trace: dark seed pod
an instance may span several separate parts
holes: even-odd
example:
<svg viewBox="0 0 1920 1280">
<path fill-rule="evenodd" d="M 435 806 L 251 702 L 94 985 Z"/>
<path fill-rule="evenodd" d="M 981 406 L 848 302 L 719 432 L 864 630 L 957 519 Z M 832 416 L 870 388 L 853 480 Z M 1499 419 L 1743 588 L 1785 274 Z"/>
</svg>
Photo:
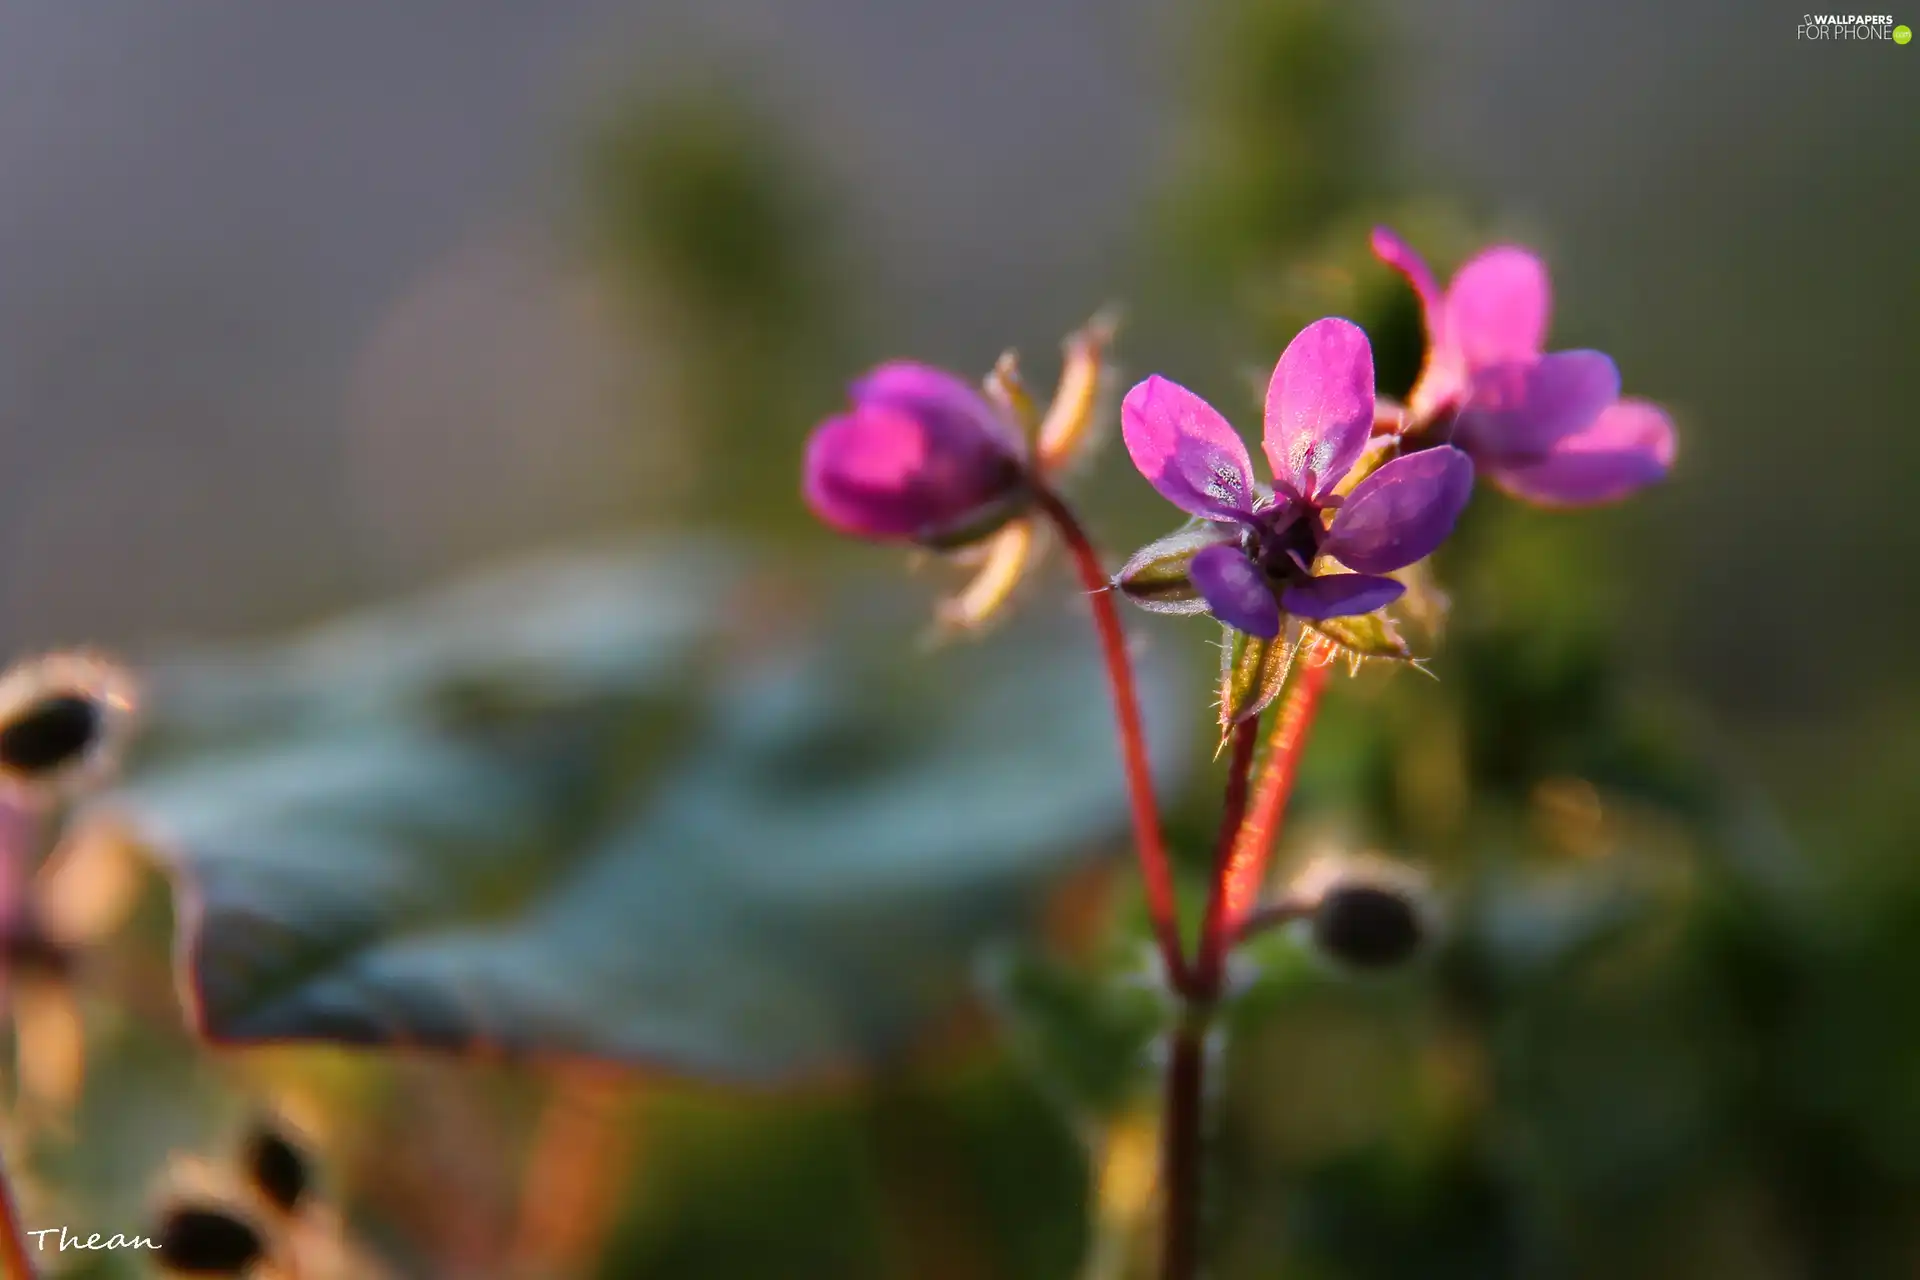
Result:
<svg viewBox="0 0 1920 1280">
<path fill-rule="evenodd" d="M 1420 906 L 1406 889 L 1372 882 L 1337 883 L 1325 891 L 1312 917 L 1312 935 L 1317 946 L 1334 959 L 1357 968 L 1382 969 L 1403 964 L 1415 955 L 1429 932 Z"/>
<path fill-rule="evenodd" d="M 98 739 L 104 722 L 100 707 L 89 697 L 71 693 L 56 693 L 25 706 L 0 728 L 0 767 L 29 778 L 52 773 L 83 759 Z"/>
<path fill-rule="evenodd" d="M 311 1188 L 311 1180 L 308 1158 L 298 1145 L 275 1128 L 263 1124 L 248 1137 L 242 1155 L 243 1169 L 248 1179 L 267 1201 L 285 1213 L 293 1213 Z"/>
<path fill-rule="evenodd" d="M 17 664 L 0 677 L 0 776 L 22 787 L 65 791 L 94 779 L 112 764 L 133 708 L 132 683 L 125 673 L 113 664 L 82 654 L 57 653 Z"/>
<path fill-rule="evenodd" d="M 172 1207 L 163 1218 L 157 1242 L 159 1260 L 164 1267 L 181 1274 L 207 1276 L 239 1276 L 265 1255 L 265 1245 L 258 1231 L 242 1219 L 222 1208 L 202 1205 Z"/>
</svg>

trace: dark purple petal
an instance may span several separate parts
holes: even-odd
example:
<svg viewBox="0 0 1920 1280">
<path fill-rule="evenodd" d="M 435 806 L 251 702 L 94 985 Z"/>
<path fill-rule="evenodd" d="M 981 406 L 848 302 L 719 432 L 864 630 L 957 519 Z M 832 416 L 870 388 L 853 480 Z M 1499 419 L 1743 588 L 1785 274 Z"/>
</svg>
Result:
<svg viewBox="0 0 1920 1280">
<path fill-rule="evenodd" d="M 1288 613 L 1308 619 L 1324 619 L 1370 613 L 1398 599 L 1405 590 L 1403 584 L 1391 578 L 1362 574 L 1329 574 L 1315 577 L 1304 583 L 1288 586 L 1282 594 L 1281 603 Z"/>
<path fill-rule="evenodd" d="M 1429 556 L 1447 539 L 1472 493 L 1474 466 L 1465 453 L 1448 445 L 1409 454 L 1387 462 L 1348 494 L 1323 542 L 1323 550 L 1359 573 L 1388 573 Z"/>
<path fill-rule="evenodd" d="M 1455 428 L 1455 441 L 1487 466 L 1510 465 L 1538 461 L 1562 439 L 1586 428 L 1619 397 L 1619 375 L 1612 359 L 1596 351 L 1570 351 L 1552 354 L 1530 362 L 1486 368 L 1476 374 Z"/>
<path fill-rule="evenodd" d="M 1314 503 L 1331 491 L 1344 477 L 1365 448 L 1372 429 L 1375 409 L 1374 369 L 1368 340 L 1359 327 L 1342 318 L 1326 318 L 1309 325 L 1289 344 L 1276 365 L 1266 396 L 1264 448 L 1280 490 Z"/>
<path fill-rule="evenodd" d="M 1121 410 L 1123 439 L 1134 464 L 1162 496 L 1190 514 L 1231 520 L 1250 512 L 1254 500 L 1250 458 L 1244 443 L 1222 416 L 1193 392 L 1156 374 L 1135 385 L 1124 398 Z"/>
<path fill-rule="evenodd" d="M 1617 501 L 1665 477 L 1675 455 L 1675 432 L 1669 416 L 1655 404 L 1629 398 L 1609 407 L 1585 430 L 1561 440 L 1542 460 L 1533 463 L 1492 469 L 1488 477 L 1504 491 L 1524 500 L 1547 506 L 1591 506 Z"/>
<path fill-rule="evenodd" d="M 1461 355 L 1468 373 L 1490 365 L 1525 361 L 1542 353 L 1550 308 L 1550 287 L 1545 267 L 1533 253 L 1515 247 L 1501 246 L 1484 251 L 1462 266 L 1451 282 L 1445 299 L 1447 343 Z"/>
<path fill-rule="evenodd" d="M 1009 505 L 1022 486 L 1019 463 L 995 450 L 954 446 L 953 438 L 902 411 L 876 404 L 823 423 L 808 442 L 803 468 L 803 494 L 821 520 L 845 532 L 867 538 L 936 541 L 990 518 L 997 508 Z"/>
<path fill-rule="evenodd" d="M 911 361 L 896 361 L 880 365 L 852 385 L 850 395 L 856 409 L 877 405 L 896 409 L 922 422 L 941 448 L 990 448 L 1019 458 L 1025 450 L 1017 427 L 972 383 L 944 370 Z"/>
<path fill-rule="evenodd" d="M 1371 233 L 1371 247 L 1377 259 L 1403 276 L 1418 296 L 1430 347 L 1442 343 L 1445 316 L 1443 298 L 1425 261 L 1414 249 L 1389 228 L 1380 225 Z"/>
<path fill-rule="evenodd" d="M 1202 550 L 1194 556 L 1189 569 L 1190 580 L 1206 600 L 1213 615 L 1223 623 L 1251 635 L 1270 639 L 1279 635 L 1281 624 L 1280 607 L 1264 575 L 1238 547 L 1233 545 L 1216 545 Z"/>
</svg>

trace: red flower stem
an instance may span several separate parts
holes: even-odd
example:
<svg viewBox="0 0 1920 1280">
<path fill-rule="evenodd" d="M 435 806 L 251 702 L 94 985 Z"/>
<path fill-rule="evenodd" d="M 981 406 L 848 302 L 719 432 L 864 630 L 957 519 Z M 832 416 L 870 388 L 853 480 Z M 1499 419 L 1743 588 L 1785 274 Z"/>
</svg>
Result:
<svg viewBox="0 0 1920 1280">
<path fill-rule="evenodd" d="M 1206 1079 L 1206 1038 L 1213 1008 L 1221 990 L 1228 940 L 1222 927 L 1224 871 L 1247 812 L 1252 764 L 1259 741 L 1259 718 L 1254 716 L 1232 730 L 1230 762 L 1216 844 L 1212 880 L 1197 957 L 1181 995 L 1184 1007 L 1171 1044 L 1165 1081 L 1162 1164 L 1164 1219 L 1162 1229 L 1162 1275 L 1165 1280 L 1192 1280 L 1199 1272 Z"/>
<path fill-rule="evenodd" d="M 1273 724 L 1253 803 L 1215 885 L 1222 902 L 1214 945 L 1226 950 L 1256 907 L 1315 714 L 1332 669 L 1333 649 L 1325 640 L 1314 640 L 1296 663 L 1293 676 Z"/>
<path fill-rule="evenodd" d="M 1184 991 L 1189 980 L 1179 935 L 1175 889 L 1155 796 L 1136 687 L 1125 636 L 1114 605 L 1110 582 L 1099 556 L 1073 512 L 1057 494 L 1043 485 L 1036 487 L 1038 503 L 1064 539 L 1089 599 L 1106 667 L 1119 731 L 1119 743 L 1129 792 L 1136 847 L 1152 925 L 1170 985 Z"/>
<path fill-rule="evenodd" d="M 1172 1037 L 1165 1079 L 1162 1155 L 1163 1218 L 1161 1236 L 1161 1280 L 1195 1280 L 1199 1273 L 1201 1212 L 1200 1181 L 1205 1084 L 1206 1018 L 1184 1017 Z"/>
<path fill-rule="evenodd" d="M 1208 1004 L 1218 997 L 1225 967 L 1225 957 L 1232 938 L 1226 926 L 1228 873 L 1247 811 L 1253 759 L 1259 740 L 1259 717 L 1255 716 L 1235 726 L 1231 734 L 1231 759 L 1212 866 L 1210 890 L 1204 914 L 1196 961 L 1191 974 L 1190 999 Z"/>
<path fill-rule="evenodd" d="M 19 1217 L 17 1204 L 3 1166 L 0 1168 L 0 1275 L 7 1280 L 34 1280 L 36 1272 L 25 1242 L 25 1232 Z"/>
<path fill-rule="evenodd" d="M 1165 1083 L 1162 1183 L 1164 1190 L 1161 1280 L 1195 1280 L 1199 1273 L 1207 1026 L 1224 978 L 1226 957 L 1252 912 L 1303 751 L 1306 737 L 1331 669 L 1331 649 L 1317 640 L 1303 656 L 1277 717 L 1253 805 L 1248 807 L 1249 778 L 1258 735 L 1258 719 L 1237 726 L 1208 902 L 1195 966 L 1182 993 L 1187 1009 L 1172 1041 Z"/>
</svg>

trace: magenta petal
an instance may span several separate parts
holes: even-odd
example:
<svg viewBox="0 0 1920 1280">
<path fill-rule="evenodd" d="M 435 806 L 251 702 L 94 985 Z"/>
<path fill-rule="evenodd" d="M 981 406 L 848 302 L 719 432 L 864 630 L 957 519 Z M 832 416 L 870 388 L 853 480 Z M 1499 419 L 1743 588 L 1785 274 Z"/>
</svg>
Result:
<svg viewBox="0 0 1920 1280">
<path fill-rule="evenodd" d="M 1616 501 L 1664 478 L 1675 456 L 1675 433 L 1670 417 L 1654 403 L 1629 399 L 1607 408 L 1587 429 L 1561 440 L 1542 460 L 1533 463 L 1492 469 L 1489 477 L 1505 491 L 1521 499 L 1548 506 L 1590 506 Z"/>
<path fill-rule="evenodd" d="M 1448 537 L 1472 493 L 1474 467 L 1465 453 L 1447 445 L 1398 457 L 1379 468 L 1347 496 L 1323 542 L 1323 550 L 1357 573 L 1374 574 L 1391 572 L 1431 555 Z"/>
<path fill-rule="evenodd" d="M 1445 299 L 1447 342 L 1461 354 L 1469 371 L 1490 365 L 1526 360 L 1542 352 L 1550 307 L 1550 287 L 1545 267 L 1533 253 L 1515 247 L 1503 246 L 1483 251 L 1460 268 L 1450 285 Z"/>
<path fill-rule="evenodd" d="M 1328 574 L 1312 578 L 1308 582 L 1287 587 L 1282 594 L 1281 603 L 1288 613 L 1308 619 L 1321 619 L 1370 613 L 1397 600 L 1405 590 L 1403 584 L 1391 578 L 1362 574 Z"/>
<path fill-rule="evenodd" d="M 1264 575 L 1236 545 L 1220 544 L 1203 549 L 1194 556 L 1189 569 L 1190 580 L 1206 601 L 1214 616 L 1228 626 L 1257 637 L 1272 638 L 1279 634 L 1281 623 L 1280 607 Z"/>
<path fill-rule="evenodd" d="M 1251 460 L 1244 443 L 1222 416 L 1196 394 L 1156 374 L 1133 387 L 1122 401 L 1121 416 L 1124 443 L 1135 465 L 1163 497 L 1193 515 L 1230 519 L 1250 512 L 1253 502 Z"/>
<path fill-rule="evenodd" d="M 1266 396 L 1264 447 L 1279 487 L 1294 496 L 1316 503 L 1343 479 L 1366 446 L 1373 424 L 1375 404 L 1374 368 L 1368 339 L 1359 327 L 1341 318 L 1326 318 L 1308 325 L 1289 344 L 1276 365 Z"/>
<path fill-rule="evenodd" d="M 1484 369 L 1477 373 L 1457 423 L 1455 441 L 1486 465 L 1536 462 L 1564 438 L 1589 427 L 1619 396 L 1619 374 L 1611 358 L 1594 351 L 1567 351 L 1526 362 Z"/>
<path fill-rule="evenodd" d="M 1377 259 L 1402 275 L 1413 289 L 1419 300 L 1430 345 L 1439 345 L 1443 339 L 1442 330 L 1445 316 L 1442 297 L 1429 268 L 1422 257 L 1408 244 L 1389 228 L 1378 226 L 1371 233 L 1371 247 Z"/>
<path fill-rule="evenodd" d="M 840 416 L 821 425 L 809 440 L 803 465 L 803 488 L 808 503 L 820 518 L 841 531 L 867 537 L 903 537 L 912 535 L 921 525 L 922 504 L 917 501 L 914 481 L 929 456 L 927 437 L 911 417 L 897 413 L 877 411 Z"/>
<path fill-rule="evenodd" d="M 1017 428 L 970 382 L 944 370 L 911 361 L 894 361 L 879 366 L 851 385 L 851 398 L 856 408 L 885 405 L 920 420 L 943 449 L 991 447 L 1018 458 L 1025 450 Z"/>
<path fill-rule="evenodd" d="M 883 405 L 871 405 L 822 424 L 809 440 L 803 465 L 803 492 L 811 508 L 824 522 L 853 535 L 878 539 L 901 538 L 936 541 L 983 520 L 1012 501 L 1022 485 L 1020 463 L 994 450 L 953 438 L 930 426 L 926 420 Z"/>
</svg>

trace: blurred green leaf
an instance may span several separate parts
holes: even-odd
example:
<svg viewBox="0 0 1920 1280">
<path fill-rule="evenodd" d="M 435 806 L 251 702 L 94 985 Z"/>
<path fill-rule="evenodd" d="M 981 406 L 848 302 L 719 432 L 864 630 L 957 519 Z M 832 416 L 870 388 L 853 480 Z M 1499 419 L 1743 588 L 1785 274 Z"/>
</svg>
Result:
<svg viewBox="0 0 1920 1280">
<path fill-rule="evenodd" d="M 1157 1035 L 1169 1026 L 1174 1008 L 1169 994 L 1156 988 L 1151 960 L 1128 968 L 1107 964 L 1072 963 L 1016 943 L 998 948 L 982 959 L 980 982 L 1015 1052 L 1040 1085 L 1075 1122 L 1094 1122 L 1112 1117 L 1154 1080 L 1150 1048 Z"/>
<path fill-rule="evenodd" d="M 272 648 L 210 657 L 154 676 L 159 761 L 113 800 L 179 873 L 188 974 L 203 1031 L 219 1041 L 321 1040 L 645 1061 L 688 1073 L 757 1083 L 874 1064 L 896 1056 L 964 993 L 967 964 L 980 944 L 1020 933 L 1056 875 L 1099 849 L 1125 825 L 1121 781 L 1089 636 L 1068 617 L 931 653 L 913 642 L 912 611 L 879 612 L 851 599 L 820 627 L 786 613 L 736 566 L 671 551 L 563 559 L 511 569 Z M 1148 722 L 1164 730 L 1179 723 L 1165 679 L 1147 670 Z"/>
</svg>

